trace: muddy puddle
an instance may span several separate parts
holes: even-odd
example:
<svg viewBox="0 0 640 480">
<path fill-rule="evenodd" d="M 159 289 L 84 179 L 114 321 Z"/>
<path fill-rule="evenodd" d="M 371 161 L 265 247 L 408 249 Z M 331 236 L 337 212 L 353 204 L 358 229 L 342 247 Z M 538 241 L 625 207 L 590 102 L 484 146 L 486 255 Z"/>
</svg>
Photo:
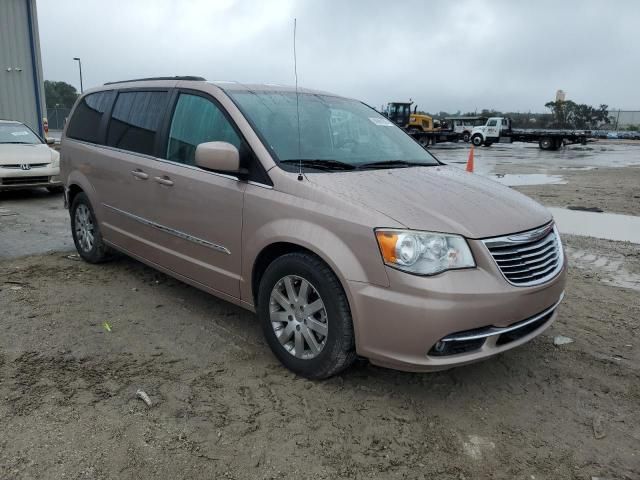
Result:
<svg viewBox="0 0 640 480">
<path fill-rule="evenodd" d="M 614 252 L 607 254 L 598 253 L 572 247 L 565 246 L 569 264 L 581 270 L 585 270 L 597 273 L 601 282 L 611 285 L 640 291 L 640 274 L 629 271 L 625 263 L 625 256 Z"/>
<path fill-rule="evenodd" d="M 525 165 L 544 170 L 561 168 L 571 170 L 587 170 L 603 167 L 607 168 L 640 165 L 640 141 L 636 144 L 626 144 L 601 141 L 603 142 L 592 142 L 584 146 L 578 145 L 567 146 L 557 151 L 541 151 L 535 143 L 496 144 L 489 147 L 478 147 L 474 149 L 476 173 L 492 173 L 497 166 L 508 164 Z M 470 148 L 470 144 L 459 142 L 440 144 L 429 148 L 430 152 L 443 162 L 458 166 L 466 164 Z"/>
<path fill-rule="evenodd" d="M 538 174 L 487 174 L 485 176 L 506 186 L 526 186 L 530 185 L 567 184 L 567 181 L 560 175 Z"/>
<path fill-rule="evenodd" d="M 640 244 L 640 217 L 636 216 L 605 213 L 599 213 L 570 210 L 561 208 L 549 207 L 561 233 L 592 237 L 617 241 L 628 241 L 634 243 Z"/>
</svg>

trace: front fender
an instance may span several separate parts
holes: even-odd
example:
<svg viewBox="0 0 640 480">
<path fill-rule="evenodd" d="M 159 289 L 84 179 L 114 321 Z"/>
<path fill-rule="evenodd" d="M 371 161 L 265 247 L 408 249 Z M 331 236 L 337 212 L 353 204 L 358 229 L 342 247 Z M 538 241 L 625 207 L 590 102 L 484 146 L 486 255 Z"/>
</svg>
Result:
<svg viewBox="0 0 640 480">
<path fill-rule="evenodd" d="M 258 257 L 263 250 L 273 244 L 280 243 L 288 243 L 300 246 L 312 252 L 321 258 L 329 265 L 338 277 L 343 285 L 348 281 L 369 282 L 388 286 L 388 282 L 382 261 L 380 260 L 379 274 L 372 274 L 372 269 L 365 267 L 351 247 L 332 231 L 320 225 L 303 220 L 285 219 L 272 220 L 258 228 L 251 237 L 246 240 L 243 250 L 245 254 L 243 260 L 243 283 L 245 289 L 242 293 L 242 299 L 247 300 L 254 298 L 251 283 L 253 268 Z M 376 257 L 371 259 L 373 263 L 379 259 L 379 253 L 375 251 Z M 371 243 L 376 242 L 371 230 Z"/>
</svg>

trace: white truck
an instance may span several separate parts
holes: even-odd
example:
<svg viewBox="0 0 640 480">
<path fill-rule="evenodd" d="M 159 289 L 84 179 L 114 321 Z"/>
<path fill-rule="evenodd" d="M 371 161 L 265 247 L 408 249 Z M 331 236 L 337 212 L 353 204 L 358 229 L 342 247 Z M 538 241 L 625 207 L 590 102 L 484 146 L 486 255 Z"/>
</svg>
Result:
<svg viewBox="0 0 640 480">
<path fill-rule="evenodd" d="M 568 130 L 520 129 L 512 129 L 511 124 L 511 118 L 505 117 L 490 117 L 483 126 L 474 127 L 471 133 L 471 141 L 475 146 L 479 146 L 483 145 L 488 147 L 495 143 L 530 142 L 538 142 L 540 150 L 558 150 L 562 145 L 578 143 L 586 144 L 588 138 L 592 138 L 591 131 Z"/>
<path fill-rule="evenodd" d="M 453 131 L 461 136 L 464 142 L 469 142 L 473 128 L 479 126 L 486 124 L 487 117 L 477 116 L 459 116 L 457 117 L 446 117 L 444 119 Z"/>
</svg>

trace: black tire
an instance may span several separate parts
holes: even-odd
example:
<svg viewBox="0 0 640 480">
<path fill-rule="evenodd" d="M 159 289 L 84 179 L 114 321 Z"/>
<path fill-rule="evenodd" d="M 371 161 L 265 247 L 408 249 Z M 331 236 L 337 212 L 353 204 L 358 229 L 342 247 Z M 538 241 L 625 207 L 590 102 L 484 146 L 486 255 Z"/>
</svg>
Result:
<svg viewBox="0 0 640 480">
<path fill-rule="evenodd" d="M 418 143 L 424 148 L 426 148 L 429 144 L 429 137 L 425 136 L 423 136 L 419 138 Z"/>
<path fill-rule="evenodd" d="M 89 263 L 100 263 L 108 260 L 112 258 L 112 250 L 104 244 L 97 220 L 93 209 L 85 193 L 78 193 L 73 200 L 70 211 L 72 235 L 77 251 L 82 258 Z M 90 219 L 92 223 L 93 241 L 90 248 L 86 248 L 79 237 L 79 233 L 76 227 L 76 215 L 77 211 L 84 207 L 88 209 Z"/>
<path fill-rule="evenodd" d="M 54 194 L 58 194 L 63 192 L 64 191 L 64 187 L 60 186 L 55 186 L 53 187 L 46 187 L 49 193 Z"/>
<path fill-rule="evenodd" d="M 544 137 L 539 140 L 539 148 L 542 150 L 553 150 L 555 144 L 554 140 L 550 137 Z"/>
<path fill-rule="evenodd" d="M 322 379 L 330 377 L 349 367 L 356 358 L 354 333 L 350 309 L 346 296 L 338 279 L 331 269 L 319 258 L 309 253 L 295 252 L 280 256 L 268 266 L 260 281 L 257 312 L 262 325 L 265 337 L 275 356 L 289 369 L 297 374 L 310 379 Z M 314 358 L 298 358 L 280 343 L 272 325 L 270 310 L 272 291 L 283 278 L 291 275 L 307 280 L 316 290 L 326 309 L 327 334 L 324 346 Z"/>
<path fill-rule="evenodd" d="M 471 137 L 469 132 L 464 132 L 462 136 L 463 141 L 466 143 L 468 143 L 469 142 Z"/>
<path fill-rule="evenodd" d="M 474 134 L 471 138 L 473 145 L 477 147 L 482 145 L 483 144 L 483 140 L 481 135 L 479 134 Z"/>
</svg>

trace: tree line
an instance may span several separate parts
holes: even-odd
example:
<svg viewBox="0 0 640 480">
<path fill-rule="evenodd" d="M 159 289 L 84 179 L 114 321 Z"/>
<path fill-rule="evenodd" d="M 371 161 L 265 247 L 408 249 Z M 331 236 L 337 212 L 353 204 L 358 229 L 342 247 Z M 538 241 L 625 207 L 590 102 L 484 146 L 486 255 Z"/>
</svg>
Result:
<svg viewBox="0 0 640 480">
<path fill-rule="evenodd" d="M 46 108 L 71 108 L 75 102 L 78 96 L 78 93 L 75 87 L 63 81 L 56 81 L 44 80 L 44 87 L 46 103 Z"/>
<path fill-rule="evenodd" d="M 597 129 L 612 123 L 609 115 L 608 106 L 604 104 L 595 107 L 584 104 L 578 104 L 570 100 L 564 101 L 550 101 L 544 105 L 551 113 L 543 113 L 503 112 L 491 109 L 484 109 L 480 112 L 461 112 L 451 113 L 442 111 L 431 115 L 435 117 L 442 118 L 453 116 L 511 117 L 513 128 L 547 128 L 570 129 Z"/>
</svg>

